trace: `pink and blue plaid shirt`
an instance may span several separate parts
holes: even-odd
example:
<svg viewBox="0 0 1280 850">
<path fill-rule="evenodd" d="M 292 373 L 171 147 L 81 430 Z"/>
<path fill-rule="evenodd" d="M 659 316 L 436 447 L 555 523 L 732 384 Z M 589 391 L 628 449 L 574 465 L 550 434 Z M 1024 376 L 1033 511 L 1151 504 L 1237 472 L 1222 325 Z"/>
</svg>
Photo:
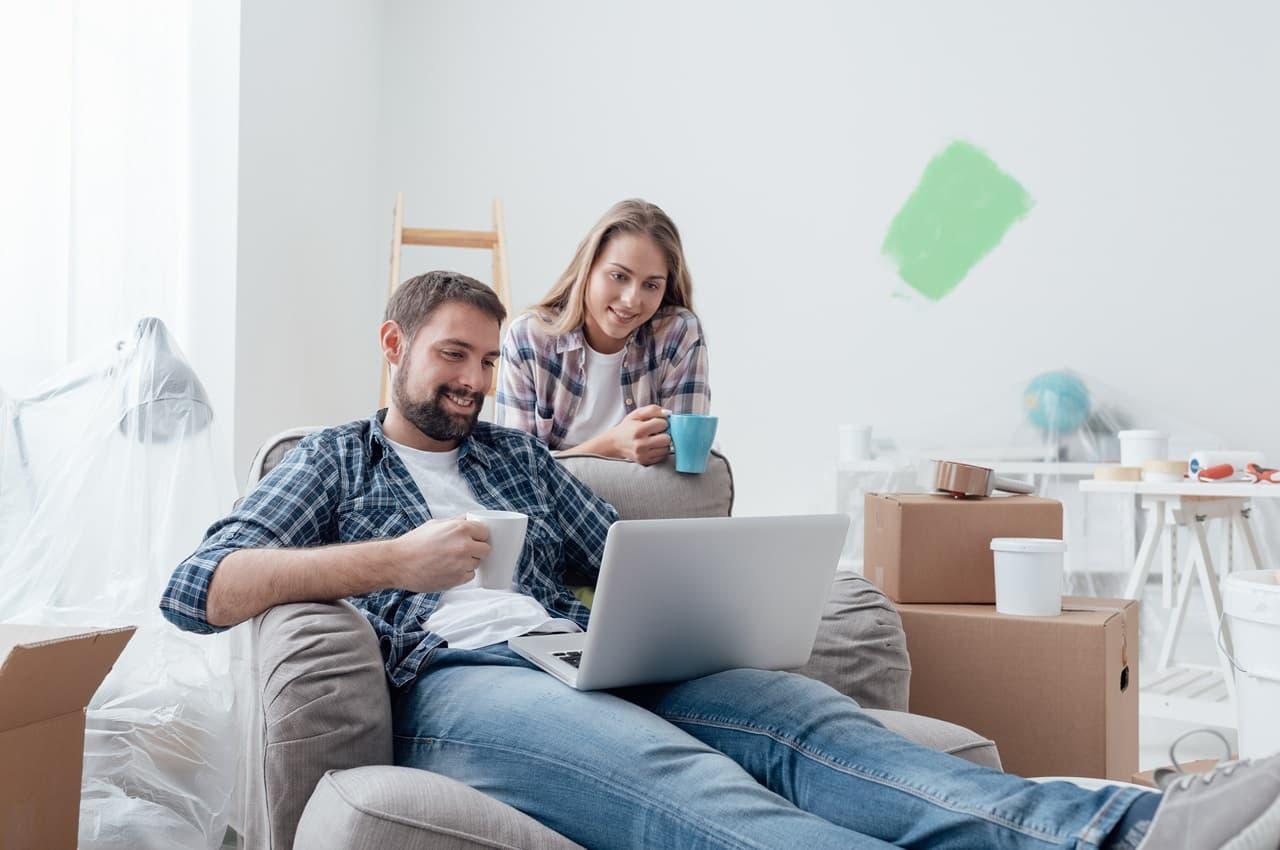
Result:
<svg viewBox="0 0 1280 850">
<path fill-rule="evenodd" d="M 567 448 L 562 442 L 578 411 L 585 386 L 585 337 L 581 328 L 559 337 L 550 335 L 535 315 L 527 312 L 511 322 L 502 345 L 499 389 L 496 400 L 496 421 L 503 426 L 520 429 L 539 437 L 552 450 Z M 678 307 L 664 307 L 626 341 L 621 376 L 624 405 L 628 412 L 655 403 L 675 413 L 708 414 L 710 398 L 707 350 L 700 323 L 694 312 Z"/>
</svg>

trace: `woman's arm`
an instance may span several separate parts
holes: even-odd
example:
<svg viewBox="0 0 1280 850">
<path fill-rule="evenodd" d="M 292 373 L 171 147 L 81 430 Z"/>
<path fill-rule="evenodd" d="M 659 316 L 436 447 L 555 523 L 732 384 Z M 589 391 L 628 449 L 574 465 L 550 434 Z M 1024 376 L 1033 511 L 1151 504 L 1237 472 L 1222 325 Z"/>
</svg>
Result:
<svg viewBox="0 0 1280 850">
<path fill-rule="evenodd" d="M 648 405 L 629 414 L 619 424 L 571 449 L 560 450 L 557 454 L 570 452 L 589 453 L 628 460 L 648 466 L 661 461 L 670 454 L 671 444 L 666 417 L 670 413 L 657 405 Z"/>
<path fill-rule="evenodd" d="M 692 312 L 682 311 L 680 317 L 684 320 L 675 331 L 677 335 L 674 353 L 658 390 L 658 400 L 661 406 L 674 412 L 707 415 L 710 409 L 709 363 L 705 341 L 699 320 Z"/>
<path fill-rule="evenodd" d="M 498 388 L 495 401 L 495 420 L 498 425 L 513 428 L 537 435 L 536 422 L 537 391 L 533 370 L 534 353 L 526 346 L 522 346 L 518 336 L 517 326 L 513 324 L 507 331 L 501 350 Z"/>
</svg>

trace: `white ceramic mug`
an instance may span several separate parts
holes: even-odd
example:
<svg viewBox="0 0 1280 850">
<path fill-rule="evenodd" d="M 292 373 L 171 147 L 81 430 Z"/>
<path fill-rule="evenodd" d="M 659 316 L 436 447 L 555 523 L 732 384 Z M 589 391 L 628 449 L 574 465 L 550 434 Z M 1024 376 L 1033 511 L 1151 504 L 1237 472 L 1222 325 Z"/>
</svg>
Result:
<svg viewBox="0 0 1280 850">
<path fill-rule="evenodd" d="M 1026 538 L 994 538 L 989 546 L 993 552 L 995 575 L 996 609 L 998 613 L 1023 616 L 1055 616 L 1060 614 L 1064 580 L 1064 556 L 1067 547 L 1065 541 L 1054 539 Z"/>
<path fill-rule="evenodd" d="M 528 518 L 525 513 L 496 510 L 468 511 L 466 519 L 484 524 L 489 532 L 490 554 L 479 563 L 476 569 L 479 586 L 489 589 L 507 590 L 511 588 L 515 570 L 518 564 L 526 534 Z"/>
</svg>

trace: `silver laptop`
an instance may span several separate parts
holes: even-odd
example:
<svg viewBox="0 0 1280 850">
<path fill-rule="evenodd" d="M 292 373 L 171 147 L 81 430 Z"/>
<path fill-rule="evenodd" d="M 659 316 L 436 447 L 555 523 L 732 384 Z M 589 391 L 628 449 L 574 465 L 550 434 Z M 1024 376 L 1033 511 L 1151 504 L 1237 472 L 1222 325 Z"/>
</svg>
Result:
<svg viewBox="0 0 1280 850">
<path fill-rule="evenodd" d="M 609 528 L 588 632 L 571 634 L 529 635 L 510 639 L 510 648 L 576 689 L 593 690 L 690 679 L 734 668 L 791 669 L 808 662 L 850 520 L 841 515 L 619 521 Z"/>
</svg>

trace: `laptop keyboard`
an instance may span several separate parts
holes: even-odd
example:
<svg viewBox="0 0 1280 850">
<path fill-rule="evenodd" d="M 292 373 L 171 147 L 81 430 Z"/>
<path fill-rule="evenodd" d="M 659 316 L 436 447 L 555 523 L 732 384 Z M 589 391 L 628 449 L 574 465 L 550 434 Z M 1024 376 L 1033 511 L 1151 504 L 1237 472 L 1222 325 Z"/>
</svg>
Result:
<svg viewBox="0 0 1280 850">
<path fill-rule="evenodd" d="M 560 651 L 558 652 L 553 652 L 552 655 L 575 668 L 579 668 L 581 661 L 582 651 Z"/>
</svg>

